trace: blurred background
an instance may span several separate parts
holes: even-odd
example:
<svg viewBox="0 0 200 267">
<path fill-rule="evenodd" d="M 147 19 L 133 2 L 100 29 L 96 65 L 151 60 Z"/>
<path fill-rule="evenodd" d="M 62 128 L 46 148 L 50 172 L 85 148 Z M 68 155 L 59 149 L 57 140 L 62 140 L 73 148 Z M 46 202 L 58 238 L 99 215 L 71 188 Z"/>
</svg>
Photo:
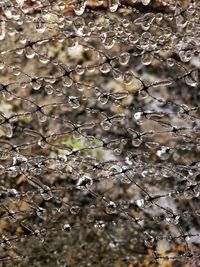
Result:
<svg viewBox="0 0 200 267">
<path fill-rule="evenodd" d="M 200 1 L 150 0 L 83 0 L 78 1 L 22 0 L 0 0 L 0 245 L 0 266 L 98 266 L 111 267 L 160 266 L 173 267 L 190 266 L 195 267 L 200 265 L 200 244 L 199 240 L 200 220 L 199 198 L 200 190 L 200 125 L 199 108 L 200 98 L 199 83 Z"/>
</svg>

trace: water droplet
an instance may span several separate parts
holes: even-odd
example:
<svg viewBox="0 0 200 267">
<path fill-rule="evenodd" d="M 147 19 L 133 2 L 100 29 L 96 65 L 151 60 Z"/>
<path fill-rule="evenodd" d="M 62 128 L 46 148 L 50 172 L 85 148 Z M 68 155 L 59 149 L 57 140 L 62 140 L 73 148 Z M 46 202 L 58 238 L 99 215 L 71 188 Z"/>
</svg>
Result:
<svg viewBox="0 0 200 267">
<path fill-rule="evenodd" d="M 149 248 L 152 248 L 154 245 L 155 240 L 154 237 L 148 234 L 145 239 L 144 242 L 145 246 Z"/>
<path fill-rule="evenodd" d="M 145 202 L 144 199 L 139 199 L 141 200 L 136 200 L 136 204 L 140 207 L 142 207 L 140 208 L 144 207 Z"/>
<path fill-rule="evenodd" d="M 78 40 L 75 38 L 68 38 L 67 40 L 68 50 L 70 48 L 71 49 L 75 49 L 78 45 Z"/>
<path fill-rule="evenodd" d="M 132 141 L 132 145 L 135 147 L 139 147 L 142 143 L 142 137 L 136 137 L 138 138 L 133 138 Z"/>
<path fill-rule="evenodd" d="M 41 195 L 43 199 L 47 201 L 50 200 L 53 196 L 53 195 L 49 186 L 44 185 L 40 190 Z"/>
<path fill-rule="evenodd" d="M 113 47 L 115 43 L 115 39 L 111 37 L 107 37 L 104 42 L 103 44 L 104 44 L 105 49 L 110 50 L 112 47 L 113 49 Z"/>
<path fill-rule="evenodd" d="M 118 80 L 122 78 L 122 74 L 120 70 L 121 69 L 114 68 L 112 72 L 113 76 L 115 80 Z"/>
<path fill-rule="evenodd" d="M 39 111 L 37 111 L 36 114 L 37 117 L 40 122 L 45 122 L 47 120 L 47 116 L 43 113 Z M 41 145 L 41 144 L 40 143 L 40 145 Z"/>
<path fill-rule="evenodd" d="M 109 214 L 116 214 L 117 212 L 117 205 L 112 201 L 110 201 L 110 202 L 106 204 L 106 213 Z"/>
<path fill-rule="evenodd" d="M 80 107 L 80 103 L 78 99 L 78 97 L 73 96 L 69 96 L 68 101 L 68 102 L 73 109 L 76 109 Z"/>
<path fill-rule="evenodd" d="M 73 82 L 73 81 L 69 76 L 65 76 L 62 78 L 62 82 L 63 86 L 70 87 L 72 86 Z"/>
<path fill-rule="evenodd" d="M 76 15 L 80 16 L 84 13 L 86 5 L 86 1 L 83 1 L 83 2 L 75 4 L 73 8 Z"/>
<path fill-rule="evenodd" d="M 134 118 L 137 124 L 140 125 L 142 124 L 144 119 L 143 112 L 137 112 L 134 114 Z"/>
<path fill-rule="evenodd" d="M 114 12 L 118 9 L 119 5 L 119 1 L 117 0 L 112 0 L 111 5 L 110 3 L 109 10 L 112 12 Z"/>
<path fill-rule="evenodd" d="M 130 59 L 130 54 L 127 52 L 125 52 L 121 54 L 119 58 L 119 63 L 122 65 L 127 65 Z"/>
<path fill-rule="evenodd" d="M 112 175 L 118 174 L 122 172 L 122 170 L 121 166 L 120 166 L 116 164 L 114 165 L 112 165 L 109 170 L 109 174 Z"/>
<path fill-rule="evenodd" d="M 14 52 L 18 55 L 22 55 L 25 50 L 26 49 L 18 49 Z"/>
<path fill-rule="evenodd" d="M 192 191 L 194 190 L 188 189 L 184 191 L 184 198 L 187 199 L 193 199 L 195 196 L 194 192 Z"/>
<path fill-rule="evenodd" d="M 49 62 L 49 58 L 45 56 L 40 55 L 38 58 L 41 63 L 46 64 Z"/>
<path fill-rule="evenodd" d="M 45 24 L 41 22 L 37 22 L 36 25 L 36 31 L 39 33 L 44 33 L 46 29 Z"/>
<path fill-rule="evenodd" d="M 175 63 L 175 59 L 171 58 L 168 58 L 167 61 L 168 66 L 170 67 L 174 66 Z"/>
<path fill-rule="evenodd" d="M 2 93 L 4 94 L 3 95 L 6 99 L 6 100 L 10 101 L 13 100 L 14 97 L 13 94 L 12 94 L 7 91 L 6 91 Z M 10 119 L 10 121 L 11 121 L 11 120 Z"/>
<path fill-rule="evenodd" d="M 24 5 L 24 1 L 26 0 L 16 0 L 17 4 L 21 7 Z"/>
<path fill-rule="evenodd" d="M 85 68 L 83 66 L 79 65 L 77 65 L 75 69 L 75 71 L 78 72 L 76 73 L 80 75 L 84 74 L 85 70 Z"/>
<path fill-rule="evenodd" d="M 46 94 L 50 95 L 53 94 L 54 91 L 52 85 L 48 84 L 47 85 L 46 84 L 44 89 L 46 93 Z"/>
<path fill-rule="evenodd" d="M 76 205 L 74 207 L 73 205 L 70 209 L 70 211 L 73 215 L 77 215 L 80 211 L 80 207 Z"/>
<path fill-rule="evenodd" d="M 4 236 L 2 236 L 1 239 L 2 239 L 1 242 L 1 247 L 5 249 L 8 249 L 11 245 L 9 241 L 9 239 L 8 239 Z"/>
<path fill-rule="evenodd" d="M 173 224 L 177 225 L 179 222 L 180 216 L 172 216 L 170 217 L 166 217 L 166 222 L 170 223 L 168 224 Z"/>
<path fill-rule="evenodd" d="M 146 6 L 147 5 L 149 5 L 151 0 L 142 0 L 142 4 Z"/>
<path fill-rule="evenodd" d="M 149 95 L 147 90 L 141 89 L 139 91 L 139 97 L 142 99 L 144 99 L 148 97 Z"/>
<path fill-rule="evenodd" d="M 11 177 L 16 177 L 18 175 L 18 171 L 16 167 L 13 166 L 13 167 L 8 168 L 7 171 L 8 175 Z"/>
<path fill-rule="evenodd" d="M 179 56 L 182 62 L 189 62 L 191 59 L 193 55 L 192 51 L 191 50 L 189 51 L 190 50 L 186 51 L 182 50 L 179 52 Z"/>
<path fill-rule="evenodd" d="M 40 218 L 45 220 L 47 216 L 47 210 L 43 208 L 39 207 L 38 208 L 36 211 L 37 216 Z"/>
<path fill-rule="evenodd" d="M 7 124 L 0 125 L 0 129 L 4 134 L 6 136 L 9 138 L 11 138 L 13 135 L 13 128 L 10 124 L 6 123 Z"/>
<path fill-rule="evenodd" d="M 99 68 L 102 73 L 106 73 L 110 72 L 111 68 L 110 64 L 109 63 L 105 63 L 101 65 L 100 68 Z"/>
<path fill-rule="evenodd" d="M 77 183 L 77 188 L 80 189 L 85 189 L 92 186 L 93 182 L 92 178 L 91 177 L 87 175 L 82 175 L 84 176 L 80 177 Z"/>
<path fill-rule="evenodd" d="M 145 65 L 147 65 L 151 64 L 152 60 L 153 60 L 153 56 L 152 53 L 151 53 L 146 52 L 142 54 L 141 59 L 141 63 Z"/>
<path fill-rule="evenodd" d="M 101 94 L 98 99 L 100 102 L 100 103 L 104 105 L 108 103 L 109 99 L 109 95 L 105 94 Z"/>
<path fill-rule="evenodd" d="M 2 61 L 0 61 L 0 70 L 4 69 L 5 65 L 6 64 Z"/>
<path fill-rule="evenodd" d="M 29 60 L 30 59 L 34 58 L 35 54 L 35 52 L 31 47 L 27 47 L 25 51 L 26 56 Z"/>
<path fill-rule="evenodd" d="M 175 18 L 176 24 L 178 28 L 185 28 L 187 25 L 188 21 L 180 14 L 176 14 Z"/>
<path fill-rule="evenodd" d="M 13 67 L 12 72 L 15 76 L 19 76 L 21 74 L 21 70 L 19 68 L 15 67 Z"/>
<path fill-rule="evenodd" d="M 131 84 L 133 80 L 133 76 L 132 71 L 126 71 L 123 76 L 123 82 L 127 85 Z"/>
<path fill-rule="evenodd" d="M 198 84 L 198 70 L 195 70 L 193 71 L 185 77 L 185 81 L 187 85 L 194 87 L 196 87 Z"/>
<path fill-rule="evenodd" d="M 100 220 L 101 221 L 96 221 L 94 225 L 95 228 L 100 229 L 104 229 L 105 227 L 105 222 Z"/>
<path fill-rule="evenodd" d="M 69 223 L 67 223 L 63 225 L 63 230 L 66 232 L 70 232 L 71 231 L 71 227 Z"/>
<path fill-rule="evenodd" d="M 158 149 L 156 153 L 157 155 L 161 160 L 165 160 L 169 158 L 171 153 L 170 148 L 168 147 L 162 146 L 159 150 Z"/>
<path fill-rule="evenodd" d="M 39 90 L 41 87 L 41 83 L 38 81 L 34 82 L 31 82 L 32 88 L 35 90 Z"/>
<path fill-rule="evenodd" d="M 135 44 L 138 42 L 139 38 L 139 34 L 137 32 L 132 34 L 131 34 L 128 39 L 130 43 Z"/>
<path fill-rule="evenodd" d="M 81 36 L 82 34 L 83 36 L 83 30 L 85 26 L 85 21 L 83 17 L 76 17 L 74 21 L 73 22 L 73 26 L 75 30 L 76 33 Z"/>
<path fill-rule="evenodd" d="M 106 131 L 110 130 L 110 129 L 112 125 L 110 121 L 109 123 L 109 121 L 105 119 L 105 121 L 104 119 L 101 123 L 101 127 Z"/>
<path fill-rule="evenodd" d="M 5 167 L 1 165 L 0 166 L 0 175 L 4 174 L 5 170 Z M 0 158 L 1 160 L 1 156 L 0 154 Z M 0 153 L 1 155 L 1 150 Z"/>
<path fill-rule="evenodd" d="M 4 40 L 6 33 L 5 21 L 2 21 L 0 24 L 0 40 Z"/>
</svg>

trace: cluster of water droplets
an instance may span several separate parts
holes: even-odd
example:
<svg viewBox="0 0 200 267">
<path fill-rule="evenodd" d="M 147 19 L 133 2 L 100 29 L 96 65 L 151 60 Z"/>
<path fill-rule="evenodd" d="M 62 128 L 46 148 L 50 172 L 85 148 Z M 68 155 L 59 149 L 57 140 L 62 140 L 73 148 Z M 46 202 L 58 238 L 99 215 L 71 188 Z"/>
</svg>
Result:
<svg viewBox="0 0 200 267">
<path fill-rule="evenodd" d="M 146 262 L 162 266 L 169 260 L 180 265 L 187 263 L 197 267 L 200 262 L 199 254 L 200 214 L 198 203 L 200 192 L 200 134 L 199 51 L 200 37 L 199 14 L 200 6 L 198 1 L 109 0 L 65 1 L 43 0 L 0 1 L 0 194 L 1 211 L 0 224 L 1 261 L 5 264 L 10 261 L 13 266 L 37 265 L 68 266 L 140 266 Z"/>
</svg>

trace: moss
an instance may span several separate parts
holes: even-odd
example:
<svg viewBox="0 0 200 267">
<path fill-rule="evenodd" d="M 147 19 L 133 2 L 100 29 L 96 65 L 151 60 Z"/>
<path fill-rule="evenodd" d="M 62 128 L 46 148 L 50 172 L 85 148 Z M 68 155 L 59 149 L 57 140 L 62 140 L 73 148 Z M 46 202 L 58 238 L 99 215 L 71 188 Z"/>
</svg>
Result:
<svg viewBox="0 0 200 267">
<path fill-rule="evenodd" d="M 59 147 L 55 147 L 58 145 L 65 145 L 67 149 L 68 148 L 76 150 L 80 150 L 80 155 L 83 156 L 90 156 L 94 154 L 95 152 L 95 154 L 98 158 L 101 157 L 101 152 L 97 149 L 100 148 L 102 144 L 99 140 L 94 138 L 94 139 L 90 141 L 90 140 L 84 138 L 78 139 L 71 135 L 66 139 L 58 139 L 53 143 L 54 147 L 52 147 L 53 150 L 58 149 L 59 151 Z M 93 149 L 90 149 L 91 148 Z"/>
</svg>

